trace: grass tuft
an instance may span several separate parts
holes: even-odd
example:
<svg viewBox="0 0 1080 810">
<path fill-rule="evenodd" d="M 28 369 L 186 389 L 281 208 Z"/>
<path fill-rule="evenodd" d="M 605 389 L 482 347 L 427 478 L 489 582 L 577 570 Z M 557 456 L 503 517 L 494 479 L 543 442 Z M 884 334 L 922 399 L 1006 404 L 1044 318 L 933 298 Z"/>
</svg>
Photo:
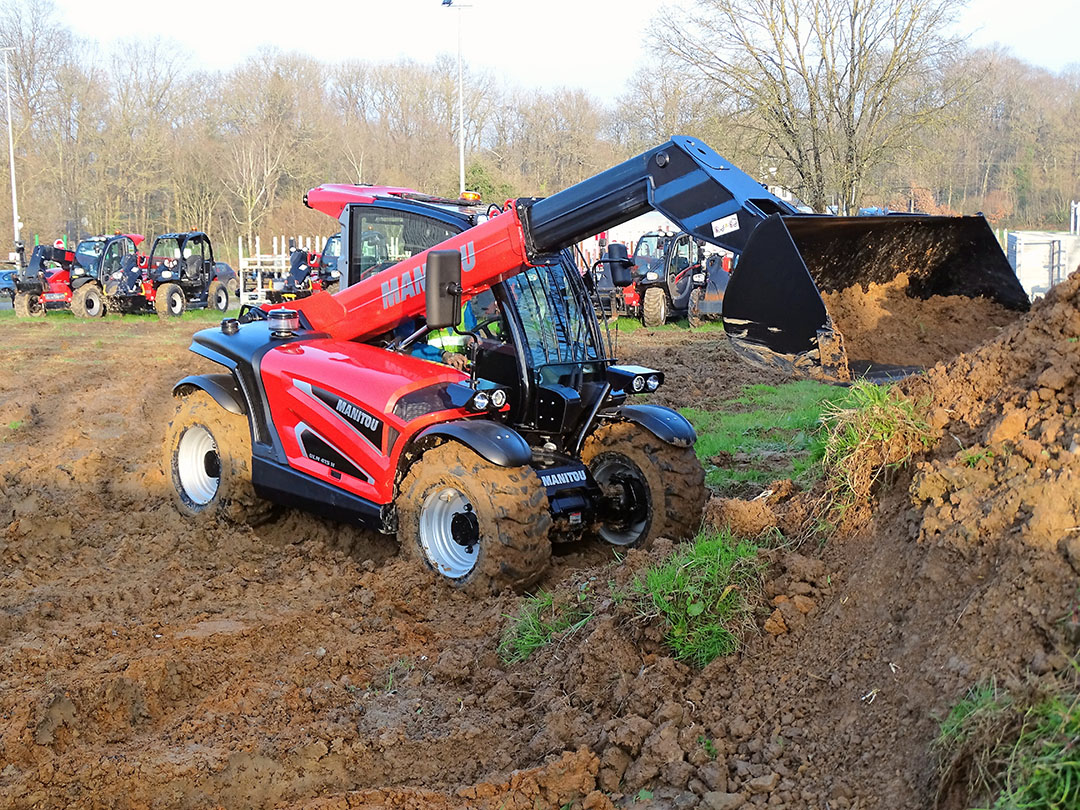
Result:
<svg viewBox="0 0 1080 810">
<path fill-rule="evenodd" d="M 1019 697 L 1010 695 L 991 682 L 974 687 L 951 710 L 941 725 L 935 745 L 944 762 L 938 798 L 958 787 L 963 791 L 964 806 L 976 806 L 990 810 L 1061 810 L 1080 807 L 1080 696 L 1068 692 L 1059 686 L 1044 687 L 1041 691 Z"/>
<path fill-rule="evenodd" d="M 822 462 L 829 480 L 828 501 L 842 516 L 851 507 L 869 500 L 876 484 L 885 474 L 907 463 L 917 451 L 930 447 L 935 440 L 934 432 L 922 416 L 922 406 L 905 397 L 894 385 L 881 386 L 863 381 L 855 384 L 848 390 L 848 396 L 842 404 L 830 403 L 824 409 L 822 418 L 825 425 L 824 449 Z"/>
<path fill-rule="evenodd" d="M 676 658 L 701 668 L 717 657 L 736 651 L 742 634 L 753 626 L 753 610 L 757 602 L 763 565 L 758 559 L 756 546 L 751 542 L 735 538 L 727 531 L 701 534 L 692 542 L 680 548 L 665 562 L 649 569 L 633 583 L 641 615 L 648 618 L 661 617 L 666 625 L 666 639 Z"/>
<path fill-rule="evenodd" d="M 537 650 L 551 643 L 557 635 L 570 636 L 586 625 L 592 614 L 581 602 L 584 592 L 579 593 L 579 604 L 556 604 L 553 594 L 546 592 L 541 592 L 525 599 L 516 616 L 508 616 L 511 622 L 504 632 L 498 648 L 499 654 L 506 664 L 525 661 Z"/>
</svg>

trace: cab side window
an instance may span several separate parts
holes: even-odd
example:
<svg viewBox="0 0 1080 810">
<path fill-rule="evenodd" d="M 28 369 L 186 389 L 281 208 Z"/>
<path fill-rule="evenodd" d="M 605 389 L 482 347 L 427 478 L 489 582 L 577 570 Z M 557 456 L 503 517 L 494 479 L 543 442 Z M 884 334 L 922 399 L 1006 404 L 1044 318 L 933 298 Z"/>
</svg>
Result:
<svg viewBox="0 0 1080 810">
<path fill-rule="evenodd" d="M 426 250 L 458 233 L 459 229 L 432 218 L 409 212 L 358 206 L 352 209 L 350 224 L 349 278 L 350 284 L 364 279 L 403 260 Z"/>
</svg>

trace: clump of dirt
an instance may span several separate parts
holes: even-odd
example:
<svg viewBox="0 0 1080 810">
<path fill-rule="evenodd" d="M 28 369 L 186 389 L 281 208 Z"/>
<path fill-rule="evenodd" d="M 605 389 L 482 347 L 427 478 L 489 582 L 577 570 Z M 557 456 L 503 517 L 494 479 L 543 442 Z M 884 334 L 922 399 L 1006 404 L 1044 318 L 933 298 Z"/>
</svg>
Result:
<svg viewBox="0 0 1080 810">
<path fill-rule="evenodd" d="M 1019 314 L 988 299 L 962 296 L 934 296 L 925 301 L 907 296 L 908 276 L 902 273 L 886 284 L 871 284 L 865 289 L 859 285 L 822 296 L 835 325 L 843 335 L 848 356 L 852 362 L 928 367 L 967 351 L 996 336 L 1002 328 L 1016 321 Z"/>
</svg>

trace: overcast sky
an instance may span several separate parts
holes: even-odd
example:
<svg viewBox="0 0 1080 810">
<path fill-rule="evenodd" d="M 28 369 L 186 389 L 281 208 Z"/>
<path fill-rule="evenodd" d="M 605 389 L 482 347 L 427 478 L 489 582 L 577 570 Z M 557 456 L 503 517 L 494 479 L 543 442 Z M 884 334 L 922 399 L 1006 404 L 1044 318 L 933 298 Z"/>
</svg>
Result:
<svg viewBox="0 0 1080 810">
<path fill-rule="evenodd" d="M 471 6 L 460 11 L 442 6 L 440 0 L 184 0 L 55 0 L 67 24 L 78 34 L 107 44 L 134 31 L 176 40 L 193 53 L 199 69 L 229 68 L 265 46 L 304 52 L 331 62 L 354 57 L 385 61 L 405 56 L 427 62 L 439 53 L 457 54 L 457 16 L 463 15 L 463 50 L 467 64 L 497 72 L 513 84 L 531 87 L 582 87 L 601 100 L 617 96 L 651 47 L 645 32 L 664 0 L 453 0 Z M 976 45 L 1003 43 L 1024 60 L 1059 72 L 1069 62 L 1080 62 L 1080 0 L 971 0 L 956 28 Z"/>
</svg>

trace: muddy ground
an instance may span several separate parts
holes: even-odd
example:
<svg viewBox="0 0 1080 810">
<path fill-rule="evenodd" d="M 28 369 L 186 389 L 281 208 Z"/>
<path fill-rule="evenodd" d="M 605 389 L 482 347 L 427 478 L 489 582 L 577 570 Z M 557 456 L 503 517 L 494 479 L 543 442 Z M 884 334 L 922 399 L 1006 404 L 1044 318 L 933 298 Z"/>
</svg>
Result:
<svg viewBox="0 0 1080 810">
<path fill-rule="evenodd" d="M 1037 504 L 1021 506 L 1000 526 L 951 533 L 944 527 L 974 524 L 964 492 L 936 482 L 961 465 L 948 439 L 914 471 L 894 481 L 874 522 L 847 540 L 774 551 L 766 585 L 769 604 L 744 651 L 697 672 L 669 658 L 656 625 L 641 621 L 620 598 L 636 570 L 665 554 L 667 543 L 615 565 L 610 550 L 588 544 L 563 551 L 541 585 L 567 599 L 582 594 L 594 616 L 582 631 L 518 664 L 504 666 L 496 652 L 498 637 L 520 600 L 510 595 L 480 601 L 460 595 L 396 556 L 394 542 L 291 511 L 259 529 L 188 522 L 172 509 L 157 462 L 174 380 L 208 367 L 185 350 L 195 325 L 146 319 L 84 323 L 54 320 L 43 324 L 0 321 L 7 372 L 0 377 L 0 585 L 0 803 L 4 807 L 170 808 L 345 807 L 603 808 L 611 806 L 850 808 L 926 807 L 934 799 L 936 767 L 930 746 L 937 720 L 964 689 L 989 672 L 1016 679 L 1042 677 L 1056 668 L 1075 622 L 1077 579 L 1065 551 L 1049 540 L 1022 542 Z M 743 383 L 774 381 L 734 360 L 719 333 L 641 330 L 620 336 L 623 357 L 669 371 L 661 401 L 709 408 Z M 994 373 L 935 371 L 940 428 L 965 429 L 957 441 L 984 442 L 1008 392 L 1027 386 L 1001 360 Z M 1023 398 L 1024 426 L 1001 442 L 1030 438 L 1054 456 L 1056 483 L 1067 491 L 1080 477 L 1071 462 L 1074 376 L 1034 403 Z M 1051 401 L 1061 410 L 1062 430 L 1041 433 L 1038 403 Z M 960 411 L 948 404 L 956 372 L 969 379 Z M 995 497 L 996 471 L 978 492 L 986 505 Z M 1060 319 L 1080 326 L 1072 301 Z"/>
</svg>

